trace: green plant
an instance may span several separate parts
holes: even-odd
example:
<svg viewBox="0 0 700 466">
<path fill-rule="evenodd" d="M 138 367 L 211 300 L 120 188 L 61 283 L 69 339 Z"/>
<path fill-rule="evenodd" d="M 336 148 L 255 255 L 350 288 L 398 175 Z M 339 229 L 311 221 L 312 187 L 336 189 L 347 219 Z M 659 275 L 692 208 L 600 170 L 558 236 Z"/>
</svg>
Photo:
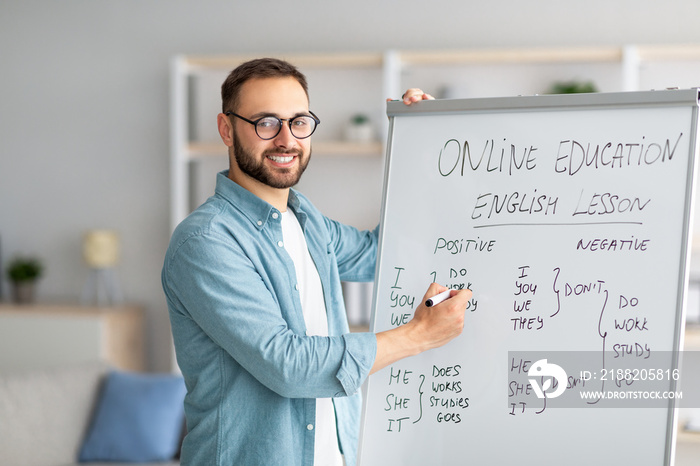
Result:
<svg viewBox="0 0 700 466">
<path fill-rule="evenodd" d="M 550 94 L 563 94 L 586 93 L 593 93 L 598 92 L 596 85 L 591 81 L 585 81 L 587 82 L 573 80 L 569 81 L 555 82 L 551 87 L 549 91 Z"/>
<path fill-rule="evenodd" d="M 7 274 L 10 280 L 16 282 L 21 282 L 39 279 L 43 270 L 43 266 L 39 260 L 35 258 L 23 257 L 17 257 L 11 261 L 7 268 Z"/>
<path fill-rule="evenodd" d="M 355 125 L 361 125 L 365 124 L 369 122 L 369 118 L 367 115 L 363 114 L 355 114 L 351 119 L 352 123 Z"/>
</svg>

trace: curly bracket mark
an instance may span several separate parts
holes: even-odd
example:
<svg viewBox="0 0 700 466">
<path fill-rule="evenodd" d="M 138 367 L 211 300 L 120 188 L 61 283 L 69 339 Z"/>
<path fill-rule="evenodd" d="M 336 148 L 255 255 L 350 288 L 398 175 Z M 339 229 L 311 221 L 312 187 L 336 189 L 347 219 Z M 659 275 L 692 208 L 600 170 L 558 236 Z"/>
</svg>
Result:
<svg viewBox="0 0 700 466">
<path fill-rule="evenodd" d="M 557 283 L 560 272 L 560 269 L 561 268 L 557 267 L 552 270 L 556 273 L 552 287 L 557 299 L 557 309 L 555 313 L 551 315 L 550 314 L 550 318 L 556 316 L 559 312 L 561 308 L 560 293 L 559 295 L 560 291 L 557 288 Z"/>
<path fill-rule="evenodd" d="M 418 402 L 420 415 L 419 416 L 413 423 L 414 424 L 420 421 L 422 418 L 423 411 L 422 406 L 422 400 L 424 392 L 422 390 L 423 385 L 425 381 L 425 374 L 420 374 L 421 382 L 418 388 L 419 398 Z"/>
</svg>

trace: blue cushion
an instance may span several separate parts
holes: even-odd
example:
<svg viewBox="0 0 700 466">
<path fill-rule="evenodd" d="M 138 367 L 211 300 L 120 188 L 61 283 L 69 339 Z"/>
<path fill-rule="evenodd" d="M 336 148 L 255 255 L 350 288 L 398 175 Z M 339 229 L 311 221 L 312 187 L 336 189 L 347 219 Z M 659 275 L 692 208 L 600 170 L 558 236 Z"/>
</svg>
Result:
<svg viewBox="0 0 700 466">
<path fill-rule="evenodd" d="M 80 453 L 79 461 L 110 461 L 133 462 L 165 461 L 173 458 L 177 452 L 183 427 L 185 386 L 181 376 L 167 374 L 142 374 L 113 371 L 107 375 L 91 426 Z"/>
</svg>

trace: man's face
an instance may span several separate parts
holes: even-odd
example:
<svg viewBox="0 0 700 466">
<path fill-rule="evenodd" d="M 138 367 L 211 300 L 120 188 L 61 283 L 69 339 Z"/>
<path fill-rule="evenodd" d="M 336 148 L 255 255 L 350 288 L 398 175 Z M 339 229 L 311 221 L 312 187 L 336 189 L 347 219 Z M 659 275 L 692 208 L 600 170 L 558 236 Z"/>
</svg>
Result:
<svg viewBox="0 0 700 466">
<path fill-rule="evenodd" d="M 235 161 L 240 171 L 249 177 L 267 186 L 282 189 L 295 186 L 309 163 L 311 152 L 309 138 L 297 139 L 291 134 L 287 121 L 283 121 L 281 131 L 274 139 L 264 140 L 257 136 L 254 125 L 232 116 L 233 130 L 233 148 Z M 285 119 L 309 113 L 308 99 L 301 85 L 293 78 L 269 78 L 250 80 L 243 84 L 240 95 L 239 105 L 236 113 L 250 120 L 256 120 L 261 117 L 270 115 Z"/>
</svg>

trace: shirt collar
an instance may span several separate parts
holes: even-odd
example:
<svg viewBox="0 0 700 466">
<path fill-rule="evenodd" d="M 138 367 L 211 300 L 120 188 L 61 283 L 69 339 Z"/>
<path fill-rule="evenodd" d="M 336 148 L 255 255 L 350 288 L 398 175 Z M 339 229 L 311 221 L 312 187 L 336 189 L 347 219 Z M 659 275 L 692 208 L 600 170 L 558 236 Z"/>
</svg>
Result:
<svg viewBox="0 0 700 466">
<path fill-rule="evenodd" d="M 263 228 L 274 212 L 279 212 L 273 206 L 239 185 L 228 177 L 229 171 L 225 170 L 217 173 L 216 185 L 215 192 L 229 202 L 247 217 L 250 222 L 259 229 Z M 290 189 L 290 192 L 287 205 L 296 212 L 300 212 L 300 201 L 295 190 Z"/>
</svg>

